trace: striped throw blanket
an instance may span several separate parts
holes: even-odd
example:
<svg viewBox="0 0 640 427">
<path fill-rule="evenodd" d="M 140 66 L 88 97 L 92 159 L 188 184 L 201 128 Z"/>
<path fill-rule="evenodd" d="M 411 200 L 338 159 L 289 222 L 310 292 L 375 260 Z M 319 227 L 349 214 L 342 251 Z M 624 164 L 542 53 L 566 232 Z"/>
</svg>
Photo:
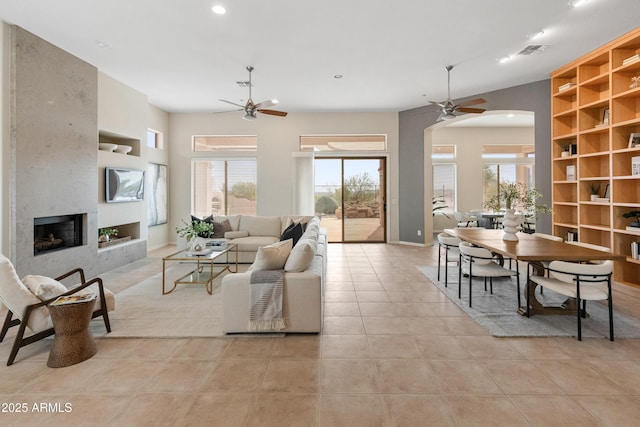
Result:
<svg viewBox="0 0 640 427">
<path fill-rule="evenodd" d="M 249 331 L 278 331 L 286 328 L 286 319 L 283 318 L 282 307 L 284 279 L 284 270 L 261 270 L 251 272 L 250 281 L 250 316 L 248 327 Z"/>
</svg>

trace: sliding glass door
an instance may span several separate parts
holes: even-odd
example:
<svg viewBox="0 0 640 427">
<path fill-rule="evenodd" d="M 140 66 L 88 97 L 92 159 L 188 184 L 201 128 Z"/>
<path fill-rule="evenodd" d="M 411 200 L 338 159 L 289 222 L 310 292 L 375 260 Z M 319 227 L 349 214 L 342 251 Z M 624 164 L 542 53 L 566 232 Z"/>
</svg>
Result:
<svg viewBox="0 0 640 427">
<path fill-rule="evenodd" d="M 386 242 L 386 206 L 385 199 L 386 165 L 385 158 L 315 158 L 315 199 L 316 213 L 322 218 L 321 225 L 328 230 L 328 241 L 333 242 Z"/>
</svg>

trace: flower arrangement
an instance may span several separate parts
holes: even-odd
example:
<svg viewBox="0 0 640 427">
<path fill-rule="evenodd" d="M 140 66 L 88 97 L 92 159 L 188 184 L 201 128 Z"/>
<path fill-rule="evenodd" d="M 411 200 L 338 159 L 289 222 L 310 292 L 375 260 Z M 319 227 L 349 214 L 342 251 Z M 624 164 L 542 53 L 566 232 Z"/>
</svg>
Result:
<svg viewBox="0 0 640 427">
<path fill-rule="evenodd" d="M 625 218 L 635 218 L 635 221 L 630 223 L 631 228 L 632 227 L 640 227 L 640 210 L 634 210 L 627 212 L 622 215 Z"/>
<path fill-rule="evenodd" d="M 109 241 L 111 237 L 114 237 L 118 235 L 118 228 L 113 228 L 105 227 L 98 230 L 99 242 L 104 242 Z"/>
<path fill-rule="evenodd" d="M 527 213 L 548 213 L 552 211 L 547 205 L 536 205 L 537 199 L 541 198 L 542 194 L 535 188 L 528 188 L 524 183 L 500 182 L 497 194 L 490 198 L 484 205 L 484 207 L 497 211 L 501 210 L 503 206 L 507 209 L 518 209 Z"/>
<path fill-rule="evenodd" d="M 179 237 L 184 237 L 187 241 L 191 241 L 194 238 L 199 236 L 208 237 L 213 236 L 214 229 L 213 224 L 208 222 L 195 220 L 195 221 L 188 222 L 183 219 L 182 221 L 184 225 L 183 227 L 177 227 L 176 231 Z"/>
</svg>

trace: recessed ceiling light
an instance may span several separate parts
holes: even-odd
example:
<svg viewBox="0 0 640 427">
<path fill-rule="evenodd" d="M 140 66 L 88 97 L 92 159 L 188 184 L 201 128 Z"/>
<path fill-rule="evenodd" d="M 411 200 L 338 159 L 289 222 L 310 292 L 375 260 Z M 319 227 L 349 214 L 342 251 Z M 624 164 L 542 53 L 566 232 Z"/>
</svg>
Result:
<svg viewBox="0 0 640 427">
<path fill-rule="evenodd" d="M 539 30 L 537 31 L 532 33 L 528 35 L 528 37 L 530 40 L 534 40 L 539 38 L 544 35 L 544 31 L 543 30 Z"/>
<path fill-rule="evenodd" d="M 112 47 L 108 44 L 100 41 L 97 41 L 96 44 L 96 46 L 102 49 L 109 49 Z"/>
<path fill-rule="evenodd" d="M 226 13 L 226 8 L 225 10 L 224 6 L 216 4 L 211 7 L 211 9 L 215 14 L 222 15 Z"/>
<path fill-rule="evenodd" d="M 511 60 L 512 58 L 512 56 L 504 56 L 506 57 L 499 58 L 498 61 L 500 63 L 505 63 Z"/>
<path fill-rule="evenodd" d="M 511 118 L 515 117 L 515 115 L 511 113 L 509 114 L 507 114 L 508 119 L 509 118 Z"/>
<path fill-rule="evenodd" d="M 569 2 L 569 6 L 571 6 L 577 8 L 582 6 L 589 2 L 589 0 L 572 0 Z"/>
<path fill-rule="evenodd" d="M 343 75 L 339 74 L 338 74 L 334 75 L 335 80 L 336 79 L 340 79 L 343 78 Z"/>
</svg>

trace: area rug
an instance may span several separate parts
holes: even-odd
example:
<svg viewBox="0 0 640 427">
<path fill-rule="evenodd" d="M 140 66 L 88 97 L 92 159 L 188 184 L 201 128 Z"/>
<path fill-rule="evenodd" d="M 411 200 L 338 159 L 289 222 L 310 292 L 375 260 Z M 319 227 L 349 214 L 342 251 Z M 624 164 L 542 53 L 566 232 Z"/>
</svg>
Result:
<svg viewBox="0 0 640 427">
<path fill-rule="evenodd" d="M 221 292 L 221 281 L 224 274 L 214 280 L 212 296 L 208 294 L 203 285 L 178 285 L 174 291 L 166 295 L 162 295 L 162 272 L 151 277 L 123 291 L 116 294 L 116 309 L 109 313 L 112 332 L 107 334 L 101 317 L 91 321 L 91 330 L 95 337 L 114 338 L 171 338 L 224 336 L 222 329 L 221 309 L 222 305 Z M 189 271 L 194 266 L 177 264 L 168 270 L 166 280 L 167 284 Z"/>
<path fill-rule="evenodd" d="M 419 266 L 418 269 L 438 287 L 445 295 L 492 335 L 502 337 L 577 336 L 577 321 L 575 316 L 567 315 L 536 315 L 528 318 L 517 313 L 517 295 L 515 278 L 506 278 L 494 279 L 493 294 L 484 290 L 483 278 L 474 278 L 472 289 L 472 307 L 468 307 L 468 277 L 462 279 L 462 299 L 458 299 L 458 268 L 452 265 L 448 269 L 448 288 L 444 287 L 444 268 L 441 272 L 441 281 L 437 280 L 438 267 L 432 266 Z M 589 317 L 582 322 L 582 337 L 609 337 L 608 307 L 592 301 L 586 305 Z M 625 314 L 616 312 L 614 298 L 614 338 L 640 338 L 640 321 Z M 538 300 L 545 305 L 558 305 L 567 298 L 546 289 L 543 295 L 537 294 Z M 521 273 L 522 304 L 525 305 L 524 288 L 526 281 L 526 271 Z"/>
</svg>

